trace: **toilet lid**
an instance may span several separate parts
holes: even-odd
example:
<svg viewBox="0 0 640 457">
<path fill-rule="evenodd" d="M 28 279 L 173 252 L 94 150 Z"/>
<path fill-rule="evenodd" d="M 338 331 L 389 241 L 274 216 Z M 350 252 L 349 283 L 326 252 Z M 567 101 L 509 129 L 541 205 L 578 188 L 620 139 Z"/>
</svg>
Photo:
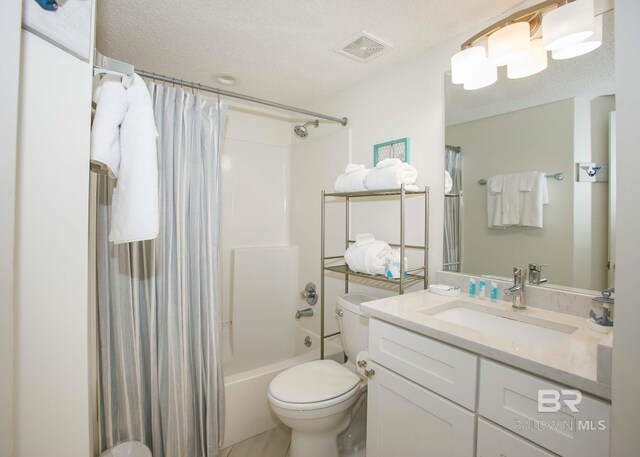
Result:
<svg viewBox="0 0 640 457">
<path fill-rule="evenodd" d="M 270 392 L 273 397 L 281 401 L 289 403 L 311 403 L 329 400 L 340 396 L 352 390 L 360 382 L 360 378 L 347 368 L 332 360 L 318 360 L 299 365 L 286 370 L 275 377 L 270 385 Z"/>
</svg>

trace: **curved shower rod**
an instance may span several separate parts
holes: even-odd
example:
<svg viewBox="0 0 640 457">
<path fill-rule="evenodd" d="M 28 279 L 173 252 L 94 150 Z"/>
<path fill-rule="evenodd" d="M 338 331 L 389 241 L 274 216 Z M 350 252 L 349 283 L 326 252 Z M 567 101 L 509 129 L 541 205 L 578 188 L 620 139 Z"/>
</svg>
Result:
<svg viewBox="0 0 640 457">
<path fill-rule="evenodd" d="M 315 118 L 319 118 L 335 122 L 345 126 L 349 123 L 347 117 L 340 118 L 319 113 L 291 106 L 238 93 L 224 90 L 219 88 L 205 85 L 199 83 L 191 82 L 134 68 L 134 66 L 103 55 L 96 49 L 94 55 L 94 75 L 104 73 L 122 75 L 132 75 L 134 72 L 140 76 L 201 91 L 213 93 L 223 96 L 239 99 L 284 110 L 301 114 Z"/>
</svg>

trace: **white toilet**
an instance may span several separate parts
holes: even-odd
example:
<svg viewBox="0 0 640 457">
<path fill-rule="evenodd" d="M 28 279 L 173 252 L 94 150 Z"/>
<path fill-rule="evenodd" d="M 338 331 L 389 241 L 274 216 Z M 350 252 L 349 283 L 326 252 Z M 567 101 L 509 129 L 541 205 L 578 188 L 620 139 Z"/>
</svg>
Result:
<svg viewBox="0 0 640 457">
<path fill-rule="evenodd" d="M 357 353 L 367 350 L 369 319 L 362 314 L 360 304 L 376 298 L 361 294 L 347 294 L 338 297 L 337 310 L 342 342 L 348 361 L 343 365 L 331 360 L 318 360 L 302 364 L 286 370 L 275 377 L 269 387 L 268 398 L 272 409 L 282 421 L 292 429 L 290 457 L 340 457 L 338 436 L 347 429 L 366 398 L 366 378 L 357 373 L 355 363 Z M 352 448 L 343 454 L 354 455 Z"/>
</svg>

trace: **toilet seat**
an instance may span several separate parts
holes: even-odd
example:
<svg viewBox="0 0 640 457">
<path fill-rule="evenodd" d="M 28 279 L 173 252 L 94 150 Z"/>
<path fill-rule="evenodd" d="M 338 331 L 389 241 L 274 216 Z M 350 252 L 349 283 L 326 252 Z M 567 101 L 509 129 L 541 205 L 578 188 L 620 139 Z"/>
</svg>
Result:
<svg viewBox="0 0 640 457">
<path fill-rule="evenodd" d="M 354 372 L 332 360 L 317 360 L 299 365 L 286 370 L 275 377 L 269 386 L 269 398 L 272 403 L 282 408 L 301 411 L 327 408 L 343 402 L 357 394 L 360 390 L 361 379 Z"/>
</svg>

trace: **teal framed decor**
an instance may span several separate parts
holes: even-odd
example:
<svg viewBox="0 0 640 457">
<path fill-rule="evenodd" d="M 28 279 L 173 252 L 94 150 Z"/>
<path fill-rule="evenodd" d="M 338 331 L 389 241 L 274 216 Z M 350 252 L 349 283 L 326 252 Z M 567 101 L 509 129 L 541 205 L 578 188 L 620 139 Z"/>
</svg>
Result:
<svg viewBox="0 0 640 457">
<path fill-rule="evenodd" d="M 410 163 L 410 157 L 409 138 L 407 137 L 374 145 L 374 167 L 380 161 L 389 158 L 398 158 L 404 162 Z"/>
</svg>

